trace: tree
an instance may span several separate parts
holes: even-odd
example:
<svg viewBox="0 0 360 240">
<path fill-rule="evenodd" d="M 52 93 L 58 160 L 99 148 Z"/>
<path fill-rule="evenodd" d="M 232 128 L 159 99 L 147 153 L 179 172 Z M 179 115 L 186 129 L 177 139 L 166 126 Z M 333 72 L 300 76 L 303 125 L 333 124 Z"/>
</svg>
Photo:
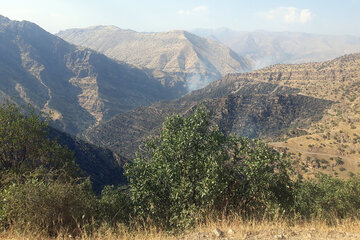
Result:
<svg viewBox="0 0 360 240">
<path fill-rule="evenodd" d="M 268 201 L 278 201 L 284 192 L 289 195 L 291 181 L 288 175 L 287 162 L 283 156 L 275 152 L 259 141 L 251 141 L 246 138 L 238 138 L 225 136 L 209 119 L 210 114 L 200 107 L 190 117 L 183 117 L 176 114 L 165 121 L 159 138 L 154 138 L 146 143 L 146 150 L 142 153 L 138 152 L 133 164 L 127 164 L 125 174 L 129 179 L 131 195 L 135 211 L 135 215 L 145 221 L 149 220 L 162 227 L 179 228 L 185 228 L 191 226 L 196 220 L 200 220 L 207 214 L 214 213 L 219 214 L 230 208 L 244 208 L 250 205 L 255 206 L 269 206 Z"/>
<path fill-rule="evenodd" d="M 90 188 L 90 182 L 79 178 L 80 170 L 75 163 L 74 154 L 66 148 L 58 144 L 56 140 L 51 140 L 48 135 L 48 122 L 44 120 L 41 114 L 37 114 L 31 107 L 21 109 L 13 104 L 0 105 L 0 229 L 9 227 L 20 230 L 44 231 L 49 234 L 55 234 L 62 229 L 68 231 L 76 231 L 83 224 L 91 222 L 91 210 L 94 206 L 95 198 Z"/>
<path fill-rule="evenodd" d="M 7 173 L 11 175 L 15 175 L 28 173 L 40 168 L 46 169 L 46 171 L 56 170 L 60 170 L 71 176 L 76 176 L 78 172 L 73 153 L 66 148 L 62 146 L 55 141 L 48 138 L 48 122 L 42 119 L 42 115 L 37 113 L 31 107 L 25 108 L 20 108 L 13 104 L 7 104 L 0 107 L 0 170 L 3 176 Z"/>
</svg>

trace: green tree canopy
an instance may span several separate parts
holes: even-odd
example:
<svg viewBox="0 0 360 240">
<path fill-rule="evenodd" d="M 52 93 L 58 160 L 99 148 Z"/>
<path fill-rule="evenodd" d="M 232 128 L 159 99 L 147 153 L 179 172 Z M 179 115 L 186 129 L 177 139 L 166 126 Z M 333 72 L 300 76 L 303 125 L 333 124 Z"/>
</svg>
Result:
<svg viewBox="0 0 360 240">
<path fill-rule="evenodd" d="M 71 176 L 76 176 L 78 172 L 73 153 L 66 148 L 57 143 L 56 140 L 52 140 L 48 138 L 48 122 L 42 118 L 42 114 L 38 114 L 31 107 L 25 108 L 20 108 L 13 104 L 0 105 L 0 170 L 3 176 L 5 172 L 12 174 L 23 174 L 28 173 L 40 168 L 46 169 L 46 171 L 56 170 L 60 170 Z"/>
<path fill-rule="evenodd" d="M 288 162 L 284 157 L 257 140 L 251 141 L 245 138 L 226 137 L 209 119 L 209 113 L 202 108 L 196 110 L 190 117 L 175 115 L 166 120 L 159 138 L 155 138 L 146 143 L 146 148 L 142 153 L 138 153 L 134 163 L 126 166 L 126 174 L 129 179 L 132 199 L 135 210 L 135 215 L 145 220 L 150 220 L 164 227 L 187 227 L 206 214 L 213 213 L 221 213 L 232 208 L 248 210 L 252 207 L 263 210 L 272 205 L 279 207 L 285 206 L 291 199 L 290 189 L 291 183 L 288 173 Z"/>
</svg>

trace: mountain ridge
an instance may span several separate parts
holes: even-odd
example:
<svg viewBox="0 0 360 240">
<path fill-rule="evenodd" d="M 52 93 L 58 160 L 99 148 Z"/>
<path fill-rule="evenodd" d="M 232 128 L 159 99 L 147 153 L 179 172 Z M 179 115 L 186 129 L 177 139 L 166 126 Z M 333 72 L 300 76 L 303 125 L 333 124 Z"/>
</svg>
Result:
<svg viewBox="0 0 360 240">
<path fill-rule="evenodd" d="M 336 35 L 316 34 L 297 32 L 280 32 L 258 31 L 236 31 L 226 28 L 218 29 L 195 29 L 191 31 L 196 34 L 220 42 L 229 47 L 239 54 L 247 57 L 253 60 L 255 69 L 258 69 L 270 65 L 282 63 L 286 64 L 324 61 L 339 57 L 345 54 L 360 52 L 360 37 L 348 35 Z"/>
<path fill-rule="evenodd" d="M 182 30 L 177 30 L 166 32 L 144 33 L 137 32 L 130 30 L 125 30 L 112 26 L 93 26 L 93 27 L 82 29 L 71 29 L 59 32 L 57 35 L 70 42 L 80 45 L 88 47 L 101 52 L 112 58 L 129 63 L 142 68 L 148 69 L 148 72 L 159 78 L 162 83 L 168 86 L 173 86 L 179 89 L 183 93 L 203 86 L 210 82 L 219 78 L 227 73 L 234 72 L 242 72 L 250 69 L 250 65 L 248 61 L 244 59 L 228 48 L 212 41 L 197 36 L 189 32 Z M 173 75 L 171 79 L 167 79 L 161 76 L 164 73 Z M 180 86 L 186 84 L 187 86 Z"/>
<path fill-rule="evenodd" d="M 11 99 L 21 105 L 31 104 L 38 109 L 51 115 L 57 127 L 72 134 L 78 134 L 90 126 L 110 118 L 120 112 L 129 110 L 140 105 L 147 105 L 163 99 L 171 99 L 173 94 L 147 73 L 135 67 L 109 58 L 102 54 L 84 47 L 80 47 L 70 44 L 58 37 L 47 32 L 35 24 L 27 21 L 13 21 L 3 16 L 0 21 L 0 83 L 1 99 L 6 100 Z"/>
</svg>

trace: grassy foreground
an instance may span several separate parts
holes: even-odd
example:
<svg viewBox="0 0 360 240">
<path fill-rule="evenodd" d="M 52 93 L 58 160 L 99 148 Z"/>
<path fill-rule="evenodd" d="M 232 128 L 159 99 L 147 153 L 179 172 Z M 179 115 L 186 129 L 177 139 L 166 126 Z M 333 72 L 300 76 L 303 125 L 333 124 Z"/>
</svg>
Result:
<svg viewBox="0 0 360 240">
<path fill-rule="evenodd" d="M 205 225 L 199 225 L 193 230 L 184 232 L 178 235 L 173 235 L 169 233 L 152 228 L 148 231 L 140 230 L 134 230 L 130 231 L 120 225 L 114 231 L 104 227 L 91 234 L 83 233 L 75 238 L 67 234 L 60 235 L 53 239 L 85 239 L 89 240 L 112 239 L 137 240 L 144 239 L 164 239 L 168 240 L 181 239 L 186 240 L 209 239 L 252 239 L 256 240 L 265 239 L 360 239 L 360 221 L 346 220 L 339 222 L 335 225 L 330 226 L 323 222 L 319 221 L 301 222 L 291 223 L 283 221 L 270 222 L 268 221 L 259 221 L 245 222 L 241 220 L 234 220 L 232 221 L 224 221 L 212 222 Z M 15 240 L 26 239 L 52 239 L 46 236 L 27 234 L 29 235 L 20 234 L 13 231 L 8 231 L 0 233 L 0 239 L 11 239 Z M 215 229 L 219 229 L 221 232 L 215 233 Z"/>
</svg>

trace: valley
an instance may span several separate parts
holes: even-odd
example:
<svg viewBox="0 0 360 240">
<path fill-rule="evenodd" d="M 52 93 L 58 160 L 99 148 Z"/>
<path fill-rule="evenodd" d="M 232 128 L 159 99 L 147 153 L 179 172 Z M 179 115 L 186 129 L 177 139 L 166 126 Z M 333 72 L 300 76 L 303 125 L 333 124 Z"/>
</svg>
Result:
<svg viewBox="0 0 360 240">
<path fill-rule="evenodd" d="M 160 100 L 173 98 L 172 93 L 153 78 L 149 77 L 147 73 L 131 65 L 118 62 L 92 50 L 70 44 L 59 38 L 47 32 L 31 22 L 24 21 L 20 22 L 11 20 L 5 17 L 0 17 L 0 85 L 1 97 L 4 101 L 10 100 L 22 105 L 30 104 L 49 115 L 55 121 L 54 126 L 72 134 L 76 135 L 90 127 L 110 118 L 119 113 L 141 105 L 147 105 Z"/>
<path fill-rule="evenodd" d="M 115 151 L 119 151 L 126 156 L 133 157 L 138 145 L 147 137 L 152 136 L 158 132 L 164 119 L 173 113 L 190 114 L 196 106 L 205 105 L 211 112 L 214 120 L 223 132 L 240 136 L 247 136 L 253 138 L 259 137 L 265 139 L 270 145 L 288 150 L 292 155 L 294 161 L 305 174 L 311 176 L 320 171 L 347 177 L 352 174 L 359 172 L 359 144 L 358 140 L 359 118 L 359 76 L 358 67 L 360 63 L 360 54 L 352 54 L 326 62 L 295 65 L 277 65 L 249 73 L 237 74 L 231 74 L 217 81 L 202 89 L 193 92 L 177 100 L 158 103 L 150 107 L 138 108 L 126 113 L 116 116 L 109 121 L 101 124 L 85 133 L 85 138 L 97 144 L 104 144 Z M 343 159 L 344 163 L 339 165 L 334 161 L 338 158 Z"/>
<path fill-rule="evenodd" d="M 250 72 L 251 65 L 249 61 L 237 55 L 229 49 L 213 41 L 204 39 L 185 31 L 178 31 L 159 33 L 141 33 L 110 26 L 100 26 L 81 29 L 72 29 L 60 32 L 58 36 L 85 47 L 78 47 L 48 33 L 33 23 L 12 21 L 5 17 L 1 17 L 1 38 L 2 48 L 0 69 L 1 79 L 0 90 L 2 101 L 11 100 L 21 105 L 31 104 L 54 119 L 53 125 L 66 132 L 80 137 L 94 144 L 108 148 L 129 159 L 134 158 L 135 153 L 147 138 L 156 136 L 160 131 L 163 121 L 173 114 L 189 115 L 198 107 L 203 105 L 211 112 L 213 120 L 224 133 L 253 138 L 262 138 L 272 146 L 289 152 L 297 168 L 310 177 L 320 171 L 343 177 L 359 172 L 359 119 L 360 107 L 359 90 L 359 54 L 352 54 L 324 62 L 274 65 Z M 209 85 L 184 95 L 191 89 L 188 77 L 204 81 L 194 89 L 209 83 Z M 107 55 L 103 55 L 86 47 L 90 47 Z M 202 35 L 211 36 L 207 32 L 202 31 Z M 341 164 L 335 162 L 341 158 Z"/>
<path fill-rule="evenodd" d="M 0 14 L 7 13 L 12 19 L 0 15 L 0 239 L 272 239 L 355 239 L 359 237 L 360 199 L 360 35 L 357 23 L 360 1 L 329 2 L 323 1 L 282 4 L 260 0 L 245 3 L 234 1 L 154 1 L 72 1 L 53 1 L 48 4 L 35 0 L 30 3 L 0 2 Z"/>
</svg>

